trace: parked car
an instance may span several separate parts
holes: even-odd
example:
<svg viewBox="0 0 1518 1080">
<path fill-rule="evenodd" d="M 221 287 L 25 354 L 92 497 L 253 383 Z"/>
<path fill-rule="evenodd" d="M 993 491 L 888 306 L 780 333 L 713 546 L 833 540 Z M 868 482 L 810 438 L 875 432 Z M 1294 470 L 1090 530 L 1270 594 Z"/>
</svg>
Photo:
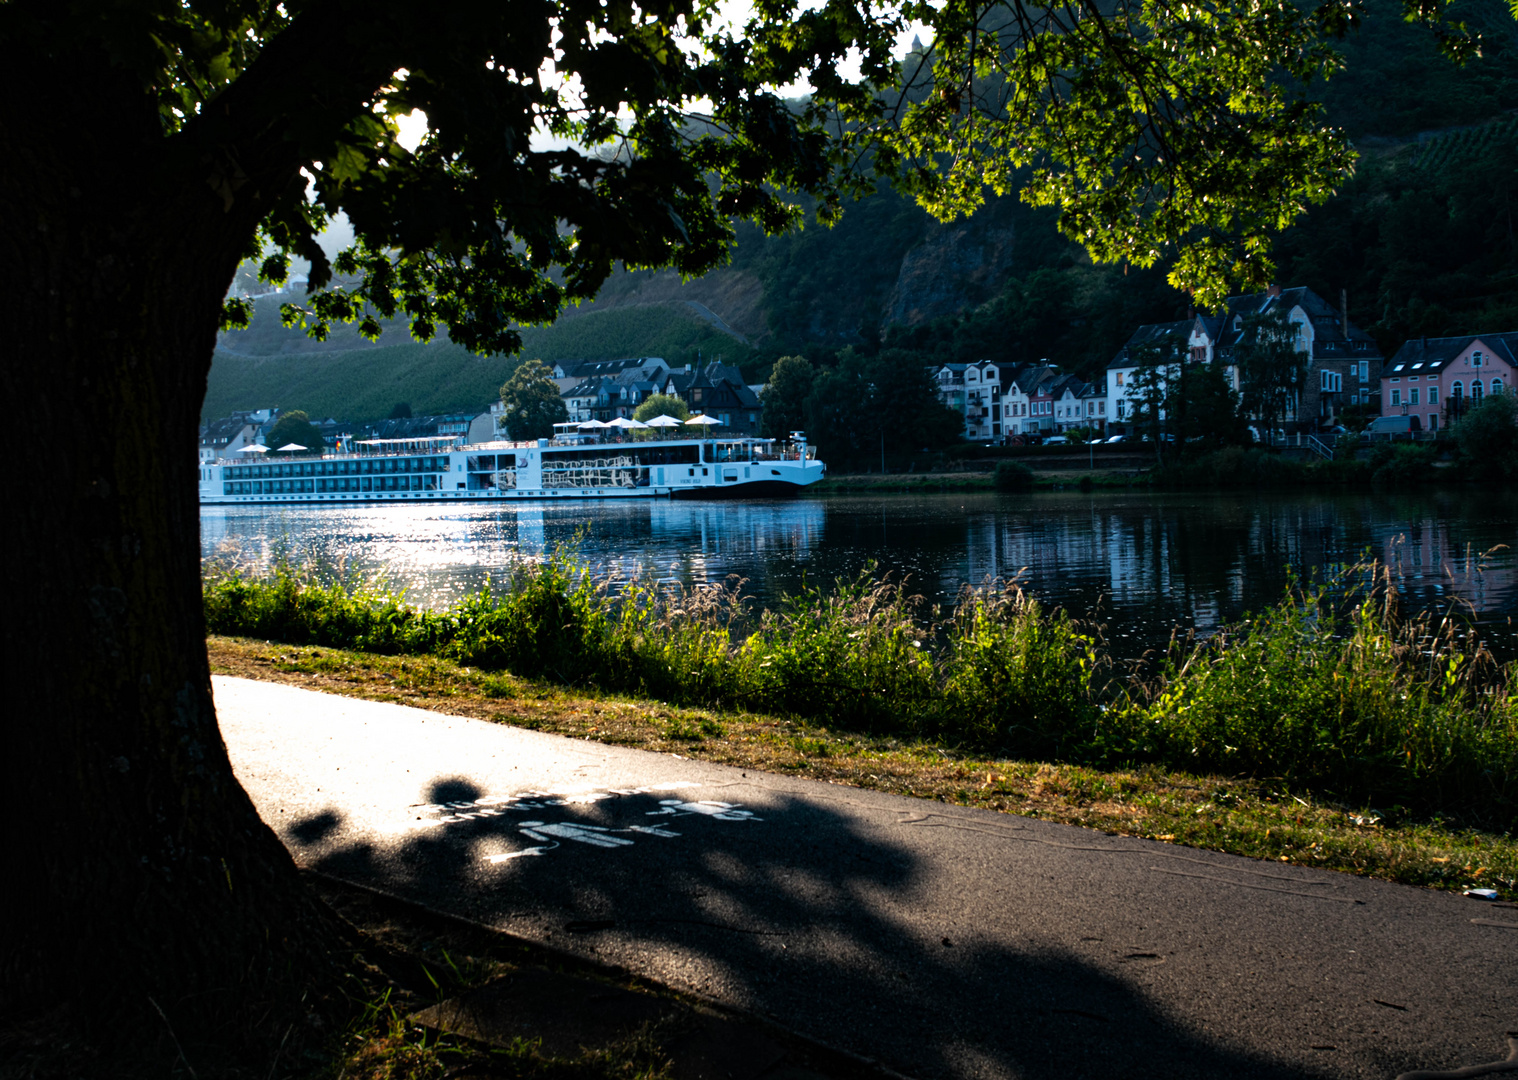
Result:
<svg viewBox="0 0 1518 1080">
<path fill-rule="evenodd" d="M 1044 445 L 1070 445 L 1070 439 L 1066 436 L 1062 435 L 1056 435 L 1044 440 Z"/>
<path fill-rule="evenodd" d="M 1131 441 L 1129 436 L 1125 434 L 1116 434 L 1109 437 L 1104 441 L 1109 444 L 1119 444 L 1124 442 Z"/>
<path fill-rule="evenodd" d="M 1407 415 L 1383 416 L 1372 421 L 1361 433 L 1361 440 L 1372 442 L 1378 441 L 1409 440 L 1416 438 L 1421 429 L 1421 422 L 1419 416 L 1412 414 Z"/>
</svg>

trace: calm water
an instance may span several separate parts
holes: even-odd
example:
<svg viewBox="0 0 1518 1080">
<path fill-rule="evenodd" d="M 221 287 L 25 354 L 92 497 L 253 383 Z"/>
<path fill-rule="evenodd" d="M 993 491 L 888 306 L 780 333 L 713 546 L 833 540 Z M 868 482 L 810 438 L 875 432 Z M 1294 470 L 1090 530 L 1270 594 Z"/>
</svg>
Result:
<svg viewBox="0 0 1518 1080">
<path fill-rule="evenodd" d="M 201 510 L 203 558 L 233 558 L 259 568 L 278 556 L 313 557 L 405 587 L 411 602 L 441 608 L 522 560 L 538 560 L 557 545 L 577 540 L 583 557 L 598 573 L 620 580 L 642 575 L 690 585 L 741 576 L 759 604 L 769 604 L 807 582 L 826 583 L 856 574 L 873 562 L 880 570 L 909 575 L 917 592 L 950 602 L 964 584 L 1019 575 L 1036 594 L 1083 614 L 1099 610 L 1117 652 L 1132 656 L 1166 640 L 1175 626 L 1206 632 L 1277 599 L 1291 567 L 1304 576 L 1372 554 L 1399 572 L 1410 607 L 1468 603 L 1490 644 L 1505 658 L 1518 654 L 1518 494 L 1481 492 L 1309 496 L 1115 493 L 848 496 L 740 503 L 646 501 L 498 506 L 208 507 Z"/>
</svg>

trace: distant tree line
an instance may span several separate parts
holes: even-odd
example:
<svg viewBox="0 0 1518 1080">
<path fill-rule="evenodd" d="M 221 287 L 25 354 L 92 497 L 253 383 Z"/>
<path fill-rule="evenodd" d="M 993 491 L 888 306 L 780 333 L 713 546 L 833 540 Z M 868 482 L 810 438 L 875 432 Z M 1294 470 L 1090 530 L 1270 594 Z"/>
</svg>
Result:
<svg viewBox="0 0 1518 1080">
<path fill-rule="evenodd" d="M 830 467 L 846 470 L 910 467 L 913 463 L 926 464 L 929 455 L 959 440 L 963 430 L 963 415 L 940 402 L 927 358 L 902 349 L 885 349 L 870 355 L 846 348 L 831 366 L 819 367 L 803 356 L 787 356 L 777 360 L 763 394 L 763 431 L 771 437 L 784 437 L 794 430 L 804 430 Z"/>
</svg>

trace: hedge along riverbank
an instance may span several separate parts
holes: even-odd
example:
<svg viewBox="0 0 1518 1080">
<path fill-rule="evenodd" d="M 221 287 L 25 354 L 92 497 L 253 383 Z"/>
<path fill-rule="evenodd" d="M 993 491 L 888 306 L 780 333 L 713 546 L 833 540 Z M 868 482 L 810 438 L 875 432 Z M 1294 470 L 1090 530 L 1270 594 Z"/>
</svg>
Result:
<svg viewBox="0 0 1518 1080">
<path fill-rule="evenodd" d="M 1511 834 L 1518 828 L 1518 662 L 1499 668 L 1470 629 L 1454 618 L 1402 617 L 1390 575 L 1371 565 L 1344 572 L 1361 584 L 1348 608 L 1330 603 L 1327 588 L 1292 585 L 1277 605 L 1200 644 L 1178 641 L 1146 674 L 1118 668 L 1095 627 L 1045 607 L 1014 583 L 967 590 L 952 612 L 931 609 L 893 582 L 862 576 L 829 592 L 809 587 L 772 610 L 752 613 L 736 587 L 666 589 L 639 583 L 612 588 L 563 556 L 519 569 L 501 588 L 487 588 L 444 613 L 415 610 L 393 591 L 335 581 L 318 569 L 281 566 L 265 577 L 208 569 L 203 590 L 209 632 L 376 652 L 438 655 L 484 669 L 696 705 L 820 719 L 836 728 L 922 739 L 1010 757 L 1093 765 L 1148 763 L 1271 779 L 1350 804 L 1439 815 Z"/>
</svg>

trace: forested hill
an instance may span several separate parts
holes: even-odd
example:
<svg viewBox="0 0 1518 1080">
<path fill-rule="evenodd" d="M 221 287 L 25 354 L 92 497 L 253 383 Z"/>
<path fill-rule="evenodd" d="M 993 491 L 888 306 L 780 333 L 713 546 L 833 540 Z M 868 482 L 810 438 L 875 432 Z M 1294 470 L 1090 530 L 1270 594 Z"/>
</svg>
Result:
<svg viewBox="0 0 1518 1080">
<path fill-rule="evenodd" d="M 1055 231 L 1052 213 L 1029 209 L 1014 198 L 995 200 L 971 220 L 941 226 L 903 197 L 886 190 L 849 207 L 840 224 L 769 239 L 744 225 L 730 266 L 687 284 L 671 273 L 615 274 L 594 303 L 571 311 L 554 327 L 527 331 L 523 355 L 547 360 L 660 354 L 675 363 L 722 356 L 762 380 L 775 356 L 801 352 L 826 365 L 845 346 L 869 352 L 882 344 L 912 348 L 928 358 L 1036 360 L 1043 357 L 1086 374 L 1100 369 L 1137 323 L 1184 317 L 1188 300 L 1165 283 L 1163 268 L 1096 267 Z M 1346 69 L 1314 92 L 1363 154 L 1357 174 L 1334 200 L 1309 212 L 1277 245 L 1281 282 L 1307 285 L 1334 301 L 1347 291 L 1351 316 L 1390 349 L 1408 337 L 1518 326 L 1518 25 L 1502 0 L 1460 0 L 1454 10 L 1487 38 L 1482 57 L 1459 69 L 1440 58 L 1426 33 L 1400 21 L 1400 0 L 1368 0 L 1366 25 L 1343 43 Z M 212 371 L 205 415 L 271 404 L 360 419 L 384 415 L 402 399 L 420 410 L 478 407 L 511 363 L 469 360 L 453 345 L 408 345 L 403 327 L 374 348 L 341 328 L 324 347 L 279 327 L 274 303 L 265 302 L 251 330 L 226 336 Z M 371 352 L 367 376 L 355 355 L 355 349 Z"/>
<path fill-rule="evenodd" d="M 238 353 L 217 352 L 202 411 L 203 420 L 226 415 L 233 410 L 266 406 L 301 409 L 315 417 L 334 417 L 362 421 L 386 417 L 397 404 L 409 404 L 417 415 L 485 409 L 515 368 L 519 358 L 481 358 L 445 340 L 423 345 L 410 340 L 403 323 L 389 327 L 377 345 L 366 342 L 350 328 L 336 327 L 332 338 L 308 350 L 301 347 L 309 340 L 290 331 L 270 332 L 260 327 L 279 327 L 279 297 L 261 299 L 249 336 L 235 342 L 245 348 Z M 752 368 L 758 351 L 717 327 L 690 305 L 681 303 L 630 306 L 572 316 L 549 328 L 525 328 L 523 356 L 554 361 L 625 356 L 663 356 L 673 365 L 717 360 Z"/>
</svg>

